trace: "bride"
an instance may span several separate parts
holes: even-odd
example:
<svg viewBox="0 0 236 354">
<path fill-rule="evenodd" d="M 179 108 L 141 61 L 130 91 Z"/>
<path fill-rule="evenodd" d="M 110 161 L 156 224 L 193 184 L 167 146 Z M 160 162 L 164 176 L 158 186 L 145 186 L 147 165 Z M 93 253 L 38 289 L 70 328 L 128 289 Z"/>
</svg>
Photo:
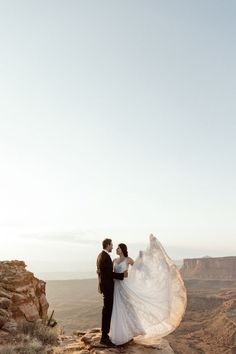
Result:
<svg viewBox="0 0 236 354">
<path fill-rule="evenodd" d="M 162 337 L 174 331 L 181 321 L 186 308 L 186 290 L 182 279 L 178 269 L 174 262 L 169 258 L 161 244 L 153 235 L 150 235 L 150 244 L 146 251 L 140 251 L 139 255 L 135 261 L 128 257 L 127 245 L 123 244 L 119 244 L 117 251 L 118 257 L 113 262 L 114 272 L 118 273 L 122 273 L 130 267 L 129 272 L 129 276 L 122 281 L 115 280 L 113 306 L 111 321 L 111 340 L 116 345 L 121 345 L 128 342 L 134 338 L 135 342 L 142 343 L 155 344 Z"/>
</svg>

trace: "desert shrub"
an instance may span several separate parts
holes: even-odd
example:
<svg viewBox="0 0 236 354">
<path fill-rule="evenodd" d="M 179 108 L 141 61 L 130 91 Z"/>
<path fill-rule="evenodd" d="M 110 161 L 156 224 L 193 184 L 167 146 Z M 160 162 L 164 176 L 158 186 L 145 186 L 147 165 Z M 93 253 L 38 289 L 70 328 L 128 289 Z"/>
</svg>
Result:
<svg viewBox="0 0 236 354">
<path fill-rule="evenodd" d="M 39 321 L 30 322 L 28 321 L 20 321 L 18 324 L 18 329 L 19 333 L 15 338 L 18 344 L 1 346 L 0 349 L 0 354 L 46 354 L 49 346 L 57 344 L 57 333 L 49 327 L 46 326 L 43 322 Z"/>
<path fill-rule="evenodd" d="M 37 339 L 41 341 L 42 344 L 47 345 L 56 345 L 57 343 L 57 334 L 51 329 L 46 326 L 41 324 L 42 325 L 38 326 L 34 333 L 34 335 Z"/>
<path fill-rule="evenodd" d="M 43 345 L 53 345 L 57 344 L 57 334 L 49 327 L 48 327 L 40 321 L 29 322 L 27 321 L 20 321 L 18 324 L 18 330 L 26 336 L 30 336 L 30 337 L 38 339 Z"/>
<path fill-rule="evenodd" d="M 27 336 L 22 342 L 14 345 L 9 345 L 1 347 L 0 348 L 0 354 L 46 354 L 47 352 L 44 346 L 38 339 L 32 338 Z"/>
<path fill-rule="evenodd" d="M 13 346 L 7 345 L 5 346 L 4 346 L 0 348 L 0 354 L 16 354 L 16 353 Z"/>
<path fill-rule="evenodd" d="M 36 329 L 39 325 L 39 322 L 35 321 L 29 322 L 31 321 L 22 320 L 17 323 L 19 332 L 25 335 L 35 336 L 34 335 L 34 333 Z"/>
<path fill-rule="evenodd" d="M 13 353 L 28 354 L 41 354 L 45 353 L 44 349 L 41 342 L 36 339 L 32 338 L 29 342 L 20 344 L 15 347 L 16 352 Z"/>
</svg>

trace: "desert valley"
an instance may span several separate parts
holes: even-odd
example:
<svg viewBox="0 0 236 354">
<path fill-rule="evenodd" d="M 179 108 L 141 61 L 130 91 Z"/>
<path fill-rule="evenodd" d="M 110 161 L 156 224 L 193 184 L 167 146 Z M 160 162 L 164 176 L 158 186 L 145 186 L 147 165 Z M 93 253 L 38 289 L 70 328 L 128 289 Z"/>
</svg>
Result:
<svg viewBox="0 0 236 354">
<path fill-rule="evenodd" d="M 29 323 L 48 317 L 54 311 L 54 319 L 58 322 L 54 329 L 58 340 L 49 348 L 31 351 L 34 353 L 116 353 L 123 352 L 127 353 L 192 354 L 236 354 L 236 257 L 226 257 L 212 258 L 208 257 L 196 259 L 185 259 L 181 270 L 188 296 L 187 308 L 180 326 L 160 342 L 159 346 L 141 347 L 134 343 L 116 349 L 109 349 L 99 348 L 102 299 L 101 295 L 97 292 L 97 279 L 50 281 L 46 283 L 34 277 L 33 273 L 26 270 L 24 262 L 15 261 L 9 262 L 0 262 L 0 344 L 0 354 L 23 353 L 32 353 L 28 351 L 6 351 L 5 346 L 14 344 L 18 339 L 16 320 L 24 319 Z"/>
<path fill-rule="evenodd" d="M 236 353 L 236 257 L 226 257 L 212 258 L 189 259 L 185 260 L 181 270 L 187 290 L 188 296 L 188 301 L 185 315 L 179 327 L 173 333 L 166 337 L 175 353 L 183 354 L 194 353 L 210 353 L 214 354 L 219 353 Z M 101 295 L 96 291 L 97 287 L 97 279 L 89 279 L 87 280 L 49 281 L 47 284 L 47 297 L 50 304 L 50 310 L 55 310 L 56 317 L 67 333 L 71 333 L 77 329 L 86 330 L 89 328 L 100 327 L 102 300 Z"/>
</svg>

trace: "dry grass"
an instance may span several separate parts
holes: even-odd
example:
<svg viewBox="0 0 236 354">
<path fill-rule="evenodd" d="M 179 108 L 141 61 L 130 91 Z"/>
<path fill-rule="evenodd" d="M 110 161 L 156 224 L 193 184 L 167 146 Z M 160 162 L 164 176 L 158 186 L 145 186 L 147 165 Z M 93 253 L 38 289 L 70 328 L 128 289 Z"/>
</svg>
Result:
<svg viewBox="0 0 236 354">
<path fill-rule="evenodd" d="M 15 353 L 26 354 L 42 354 L 47 352 L 44 349 L 44 347 L 41 342 L 36 339 L 32 338 L 34 339 L 31 338 L 29 342 L 23 343 L 20 344 L 15 347 Z"/>
<path fill-rule="evenodd" d="M 41 343 L 36 340 L 30 340 L 32 341 L 27 343 L 23 343 L 13 346 L 15 345 L 10 345 L 4 346 L 1 348 L 0 349 L 0 354 L 46 354 L 47 352 L 46 348 L 43 347 Z"/>
<path fill-rule="evenodd" d="M 16 344 L 7 345 L 0 347 L 0 354 L 46 354 L 52 346 L 57 345 L 57 333 L 53 330 L 45 325 L 42 321 L 36 321 L 32 322 L 24 321 L 20 321 L 18 324 L 18 334 L 16 338 Z"/>
<path fill-rule="evenodd" d="M 50 328 L 48 327 L 40 321 L 29 322 L 27 321 L 20 321 L 18 324 L 18 331 L 23 334 L 34 338 L 41 342 L 44 345 L 56 345 L 57 343 L 57 333 Z"/>
<path fill-rule="evenodd" d="M 5 347 L 4 345 L 1 349 L 0 347 L 0 354 L 14 354 L 16 353 L 13 346 L 7 345 Z"/>
</svg>

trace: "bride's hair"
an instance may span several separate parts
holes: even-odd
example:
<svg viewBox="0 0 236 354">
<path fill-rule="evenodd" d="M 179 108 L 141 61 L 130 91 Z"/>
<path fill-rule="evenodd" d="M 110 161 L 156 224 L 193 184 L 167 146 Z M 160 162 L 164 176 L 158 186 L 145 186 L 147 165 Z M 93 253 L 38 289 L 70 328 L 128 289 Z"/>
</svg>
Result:
<svg viewBox="0 0 236 354">
<path fill-rule="evenodd" d="M 119 246 L 123 253 L 125 257 L 128 257 L 128 253 L 127 246 L 123 243 L 121 243 L 117 246 Z"/>
</svg>

